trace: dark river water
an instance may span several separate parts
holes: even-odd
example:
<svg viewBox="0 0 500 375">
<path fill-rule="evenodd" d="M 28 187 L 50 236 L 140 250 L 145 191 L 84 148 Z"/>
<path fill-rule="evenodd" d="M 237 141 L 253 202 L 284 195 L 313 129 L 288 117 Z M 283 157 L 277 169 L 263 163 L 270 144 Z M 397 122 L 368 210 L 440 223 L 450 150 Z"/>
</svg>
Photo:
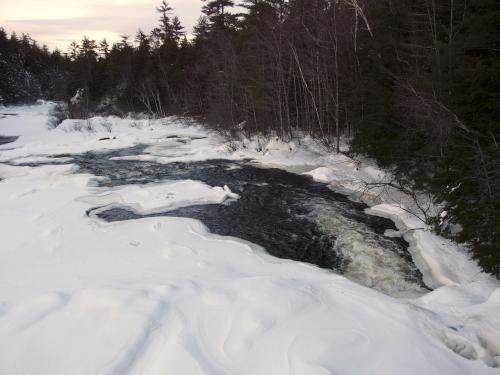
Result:
<svg viewBox="0 0 500 375">
<path fill-rule="evenodd" d="M 19 137 L 15 136 L 1 136 L 0 134 L 0 145 L 11 143 L 16 141 Z"/>
<path fill-rule="evenodd" d="M 59 155 L 55 158 L 71 158 L 70 163 L 76 164 L 81 172 L 96 176 L 95 184 L 103 189 L 134 184 L 146 184 L 175 180 L 198 180 L 212 186 L 227 186 L 241 198 L 222 204 L 195 205 L 143 216 L 127 206 L 94 207 L 88 210 L 87 214 L 109 222 L 163 216 L 192 218 L 202 221 L 212 233 L 243 239 L 259 245 L 274 256 L 313 264 L 344 275 L 362 284 L 396 296 L 411 296 L 420 294 L 426 291 L 420 271 L 416 268 L 408 251 L 408 243 L 401 238 L 392 238 L 384 235 L 385 231 L 397 229 L 392 221 L 365 213 L 366 205 L 351 201 L 345 196 L 334 192 L 324 184 L 313 181 L 312 177 L 291 173 L 277 168 L 267 168 L 249 161 L 211 160 L 192 162 L 175 162 L 164 164 L 149 161 L 117 160 L 112 158 L 142 154 L 147 146 L 136 146 L 131 148 L 103 153 L 89 153 L 78 155 Z"/>
</svg>

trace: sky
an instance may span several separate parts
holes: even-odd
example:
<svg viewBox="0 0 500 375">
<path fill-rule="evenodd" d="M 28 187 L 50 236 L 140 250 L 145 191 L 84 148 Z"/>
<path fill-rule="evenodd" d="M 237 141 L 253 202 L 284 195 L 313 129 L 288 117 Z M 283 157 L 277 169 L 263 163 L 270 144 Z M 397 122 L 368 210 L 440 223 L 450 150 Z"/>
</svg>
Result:
<svg viewBox="0 0 500 375">
<path fill-rule="evenodd" d="M 157 26 L 159 16 L 155 9 L 160 4 L 161 0 L 153 1 L 147 0 L 5 0 L 0 0 L 0 25 L 9 33 L 13 31 L 19 34 L 28 33 L 40 44 L 46 44 L 50 49 L 59 48 L 64 52 L 72 41 L 79 40 L 84 35 L 96 40 L 106 38 L 111 42 L 119 40 L 121 35 L 130 35 L 132 40 L 138 28 L 147 33 Z M 178 16 L 189 33 L 199 17 L 203 3 L 199 0 L 169 0 L 168 2 L 174 10 L 173 14 Z"/>
</svg>

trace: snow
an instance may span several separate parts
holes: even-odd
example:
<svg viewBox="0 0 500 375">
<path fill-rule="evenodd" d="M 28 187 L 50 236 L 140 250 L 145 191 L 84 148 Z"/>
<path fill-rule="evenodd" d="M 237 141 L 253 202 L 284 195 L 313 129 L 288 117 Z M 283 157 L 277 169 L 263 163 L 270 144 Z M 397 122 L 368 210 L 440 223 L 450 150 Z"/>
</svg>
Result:
<svg viewBox="0 0 500 375">
<path fill-rule="evenodd" d="M 79 199 L 92 205 L 107 206 L 124 206 L 138 213 L 143 215 L 167 211 L 186 206 L 190 206 L 198 204 L 220 204 L 239 198 L 238 194 L 232 193 L 230 189 L 226 186 L 222 187 L 212 187 L 201 182 L 188 180 L 177 182 L 158 183 L 142 185 L 131 185 L 118 188 L 111 190 L 105 190 L 101 193 L 97 192 L 90 196 Z"/>
<path fill-rule="evenodd" d="M 445 285 L 455 285 L 472 281 L 479 276 L 485 277 L 481 273 L 480 269 L 475 262 L 469 261 L 469 257 L 464 249 L 460 249 L 449 240 L 440 237 L 433 234 L 430 229 L 415 217 L 394 204 L 390 204 L 384 203 L 373 207 L 368 210 L 370 213 L 386 217 L 393 219 L 401 230 L 406 231 L 404 237 L 410 244 L 410 252 L 412 252 L 413 258 L 423 272 L 426 284 L 433 288 L 438 288 Z"/>
<path fill-rule="evenodd" d="M 372 164 L 358 163 L 344 156 L 327 154 L 309 138 L 297 145 L 274 140 L 258 152 L 255 140 L 246 140 L 246 147 L 231 151 L 222 137 L 176 118 L 159 120 L 103 118 L 82 122 L 68 120 L 52 131 L 45 125 L 50 102 L 34 106 L 6 108 L 19 116 L 0 119 L 0 135 L 20 135 L 16 142 L 0 146 L 0 225 L 2 236 L 0 251 L 0 374 L 342 374 L 497 374 L 500 363 L 500 283 L 484 274 L 460 247 L 431 233 L 420 221 L 382 194 L 369 197 L 371 212 L 393 218 L 402 234 L 410 241 L 413 258 L 435 290 L 420 297 L 398 299 L 360 285 L 343 276 L 310 265 L 274 258 L 252 243 L 210 234 L 200 222 L 189 219 L 158 217 L 108 224 L 84 213 L 97 204 L 125 205 L 143 213 L 200 203 L 224 203 L 238 197 L 223 187 L 215 187 L 190 180 L 111 188 L 96 188 L 90 175 L 78 173 L 72 165 L 19 166 L 20 161 L 48 161 L 52 155 L 125 148 L 144 143 L 149 146 L 135 158 L 160 162 L 251 157 L 262 163 L 304 172 L 358 198 L 362 183 L 386 176 Z"/>
</svg>

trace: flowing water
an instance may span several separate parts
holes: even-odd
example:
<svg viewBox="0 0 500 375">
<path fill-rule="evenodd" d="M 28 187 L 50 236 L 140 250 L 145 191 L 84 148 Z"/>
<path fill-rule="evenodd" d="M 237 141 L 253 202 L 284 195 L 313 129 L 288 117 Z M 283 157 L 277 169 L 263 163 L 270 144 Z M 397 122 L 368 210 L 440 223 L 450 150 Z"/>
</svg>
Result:
<svg viewBox="0 0 500 375">
<path fill-rule="evenodd" d="M 78 165 L 79 171 L 100 177 L 94 181 L 99 187 L 110 187 L 177 180 L 198 180 L 212 186 L 227 186 L 235 193 L 240 194 L 240 199 L 222 204 L 194 205 L 154 214 L 141 215 L 129 207 L 94 207 L 86 213 L 110 222 L 162 216 L 192 218 L 202 221 L 212 233 L 244 239 L 261 246 L 269 253 L 277 257 L 310 263 L 334 271 L 362 284 L 394 296 L 415 296 L 427 291 L 420 272 L 414 264 L 408 250 L 408 243 L 401 238 L 394 238 L 383 235 L 386 231 L 397 229 L 392 221 L 365 213 L 366 205 L 351 201 L 345 196 L 332 191 L 324 184 L 313 181 L 309 176 L 300 175 L 274 168 L 267 168 L 250 161 L 211 160 L 192 162 L 175 162 L 164 164 L 148 161 L 124 160 L 119 157 L 144 154 L 146 146 L 140 146 L 104 153 L 89 153 L 78 155 L 59 155 L 55 158 L 71 158 L 70 163 Z"/>
<path fill-rule="evenodd" d="M 0 134 L 0 145 L 11 143 L 16 141 L 19 137 L 15 136 L 1 136 Z"/>
</svg>

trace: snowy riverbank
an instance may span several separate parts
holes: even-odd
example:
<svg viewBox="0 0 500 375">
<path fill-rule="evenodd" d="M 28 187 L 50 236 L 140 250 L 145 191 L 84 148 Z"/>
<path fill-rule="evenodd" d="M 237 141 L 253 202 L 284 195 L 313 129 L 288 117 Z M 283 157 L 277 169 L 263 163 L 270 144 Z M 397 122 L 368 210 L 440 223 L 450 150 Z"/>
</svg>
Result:
<svg viewBox="0 0 500 375">
<path fill-rule="evenodd" d="M 211 235 L 201 223 L 189 219 L 158 217 L 109 224 L 84 214 L 90 208 L 101 203 L 127 203 L 147 212 L 201 202 L 219 202 L 239 198 L 222 186 L 212 186 L 189 180 L 141 189 L 129 185 L 108 192 L 94 186 L 93 176 L 77 172 L 74 165 L 61 164 L 67 155 L 89 151 L 117 150 L 141 144 L 148 145 L 141 153 L 126 158 L 164 163 L 219 158 L 233 159 L 252 158 L 262 163 L 307 173 L 345 193 L 356 194 L 364 181 L 375 181 L 384 175 L 371 165 L 358 164 L 342 155 L 326 155 L 309 139 L 299 145 L 270 142 L 259 153 L 251 142 L 233 152 L 222 138 L 198 126 L 188 126 L 178 119 L 146 120 L 98 118 L 87 121 L 68 120 L 52 131 L 45 126 L 50 103 L 34 106 L 5 108 L 0 111 L 17 114 L 0 119 L 0 136 L 21 136 L 16 142 L 0 145 L 0 225 L 3 240 L 0 249 L 0 374 L 161 374 L 167 373 L 200 374 L 497 374 L 500 360 L 500 283 L 480 271 L 461 248 L 434 234 L 384 195 L 371 202 L 371 212 L 393 219 L 411 245 L 410 252 L 433 291 L 418 298 L 397 299 L 358 284 L 342 276 L 306 264 L 274 258 L 248 242 Z M 54 164 L 33 167 L 20 164 L 50 161 Z"/>
</svg>

